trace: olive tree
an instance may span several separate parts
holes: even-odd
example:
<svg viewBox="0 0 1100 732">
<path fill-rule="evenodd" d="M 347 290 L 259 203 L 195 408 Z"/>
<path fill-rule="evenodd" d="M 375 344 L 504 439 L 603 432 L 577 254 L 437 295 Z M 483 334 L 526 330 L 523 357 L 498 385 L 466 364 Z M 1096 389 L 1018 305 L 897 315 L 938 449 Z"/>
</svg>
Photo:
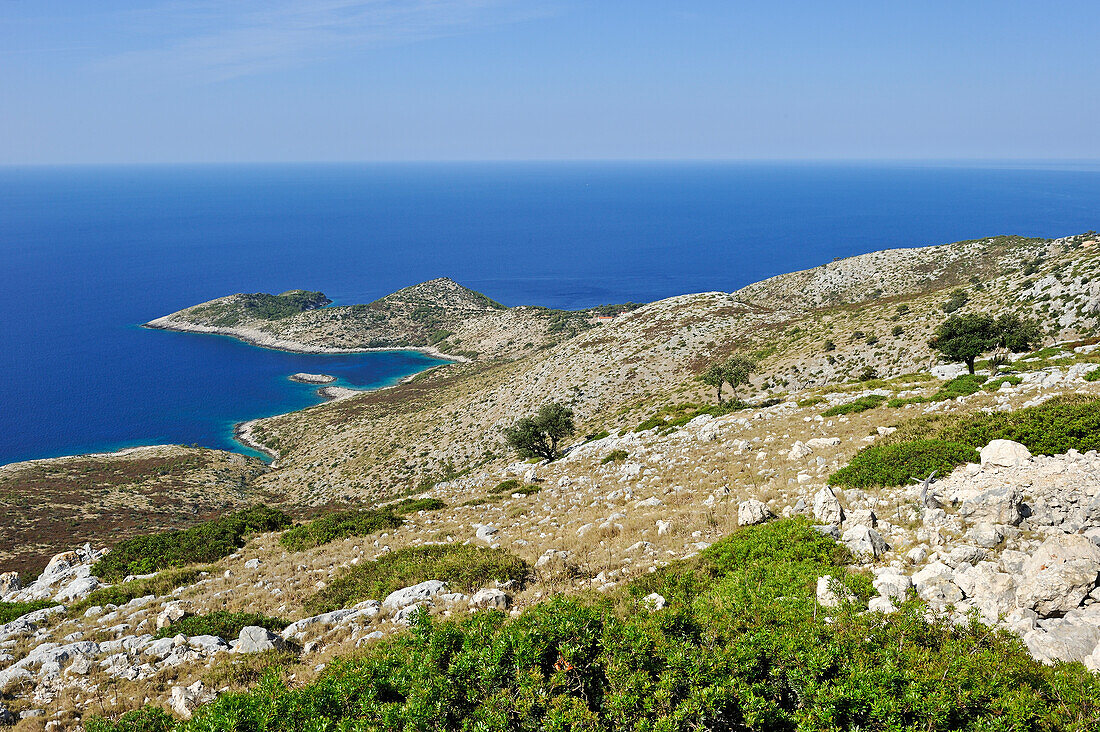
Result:
<svg viewBox="0 0 1100 732">
<path fill-rule="evenodd" d="M 719 405 L 723 403 L 722 389 L 725 384 L 729 384 L 733 388 L 735 399 L 737 395 L 737 388 L 748 383 L 751 374 L 755 372 L 757 366 L 756 362 L 746 356 L 734 355 L 720 363 L 712 363 L 698 378 L 705 384 L 715 388 Z"/>
<path fill-rule="evenodd" d="M 537 414 L 520 419 L 514 426 L 504 429 L 504 435 L 507 442 L 521 457 L 528 458 L 536 457 L 553 460 L 560 456 L 559 441 L 574 434 L 575 429 L 572 410 L 560 403 L 552 403 L 542 406 Z"/>
<path fill-rule="evenodd" d="M 964 362 L 972 375 L 975 371 L 975 361 L 980 356 L 999 347 L 1016 352 L 1025 352 L 1041 343 L 1041 331 L 1039 325 L 1033 321 L 1023 319 L 1013 314 L 1008 314 L 995 318 L 991 314 L 973 314 L 953 315 L 939 325 L 929 345 L 947 359 Z"/>
</svg>

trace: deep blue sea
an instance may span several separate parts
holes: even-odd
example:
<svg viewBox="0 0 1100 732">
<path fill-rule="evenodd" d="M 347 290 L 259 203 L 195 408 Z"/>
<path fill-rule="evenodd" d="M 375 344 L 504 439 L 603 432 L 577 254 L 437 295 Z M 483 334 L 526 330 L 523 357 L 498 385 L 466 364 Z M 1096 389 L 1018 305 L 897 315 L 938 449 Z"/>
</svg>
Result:
<svg viewBox="0 0 1100 732">
<path fill-rule="evenodd" d="M 319 289 L 341 304 L 370 301 L 403 286 L 447 275 L 506 304 L 540 304 L 571 308 L 614 302 L 651 300 L 692 291 L 731 290 L 764 277 L 882 248 L 934 244 L 998 234 L 1056 236 L 1100 228 L 1100 165 L 933 165 L 564 163 L 528 164 L 281 165 L 0 168 L 0 462 L 167 442 L 242 450 L 231 438 L 234 422 L 317 404 L 314 388 L 286 381 L 296 371 L 333 373 L 347 386 L 383 386 L 435 362 L 414 353 L 384 353 L 332 356 L 293 355 L 251 347 L 226 338 L 140 329 L 142 322 L 227 293 Z"/>
</svg>

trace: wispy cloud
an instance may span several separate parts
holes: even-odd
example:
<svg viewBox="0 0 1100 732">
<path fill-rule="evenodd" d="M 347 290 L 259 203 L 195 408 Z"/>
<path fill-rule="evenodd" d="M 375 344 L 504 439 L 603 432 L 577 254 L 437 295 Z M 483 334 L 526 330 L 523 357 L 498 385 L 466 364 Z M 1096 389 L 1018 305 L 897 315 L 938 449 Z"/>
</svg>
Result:
<svg viewBox="0 0 1100 732">
<path fill-rule="evenodd" d="M 147 47 L 118 53 L 103 62 L 104 68 L 181 75 L 200 81 L 220 80 L 305 65 L 359 49 L 414 42 L 471 32 L 546 15 L 548 4 L 523 0 L 236 0 L 229 3 L 204 0 L 173 0 L 131 15 L 127 19 L 146 39 Z"/>
</svg>

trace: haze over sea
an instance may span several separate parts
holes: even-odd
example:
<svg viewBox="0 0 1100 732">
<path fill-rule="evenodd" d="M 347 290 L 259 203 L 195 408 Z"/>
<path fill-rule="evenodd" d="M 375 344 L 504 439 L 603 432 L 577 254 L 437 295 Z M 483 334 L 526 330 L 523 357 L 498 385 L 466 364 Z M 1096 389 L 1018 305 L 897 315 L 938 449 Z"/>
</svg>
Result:
<svg viewBox="0 0 1100 732">
<path fill-rule="evenodd" d="M 140 329 L 138 324 L 187 306 L 234 292 L 320 289 L 340 304 L 369 302 L 398 288 L 445 275 L 508 305 L 537 304 L 568 308 L 627 301 L 650 301 L 687 292 L 735 289 L 762 278 L 877 249 L 935 244 L 1002 233 L 1055 237 L 1100 227 L 1100 167 L 1093 165 L 1000 165 L 605 163 L 457 164 L 77 167 L 0 168 L 0 374 L 0 463 L 143 444 L 182 443 L 244 451 L 232 438 L 233 423 L 319 403 L 314 387 L 287 381 L 297 371 L 334 373 L 343 385 L 373 387 L 389 384 L 437 362 L 413 352 L 320 356 L 269 352 L 225 338 Z"/>
</svg>

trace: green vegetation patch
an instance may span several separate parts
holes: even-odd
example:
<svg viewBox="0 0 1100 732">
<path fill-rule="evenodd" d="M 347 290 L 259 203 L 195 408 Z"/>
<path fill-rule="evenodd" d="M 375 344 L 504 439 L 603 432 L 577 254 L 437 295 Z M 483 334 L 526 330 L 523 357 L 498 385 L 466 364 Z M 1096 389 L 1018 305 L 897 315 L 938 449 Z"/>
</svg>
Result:
<svg viewBox="0 0 1100 732">
<path fill-rule="evenodd" d="M 1100 381 L 1100 368 L 1093 370 L 1089 372 L 1083 377 L 1085 381 L 1090 382 L 1095 382 Z"/>
<path fill-rule="evenodd" d="M 445 622 L 420 614 L 410 631 L 371 645 L 361 656 L 332 662 L 315 682 L 291 687 L 273 672 L 251 691 L 224 693 L 188 722 L 174 722 L 148 708 L 122 723 L 88 722 L 88 732 L 166 731 L 287 732 L 303 730 L 484 730 L 604 732 L 718 730 L 827 732 L 837 730 L 1016 732 L 1087 732 L 1100 716 L 1100 678 L 1078 664 L 1045 665 L 1032 659 L 1018 637 L 977 624 L 928 617 L 918 600 L 908 601 L 891 617 L 865 612 L 861 601 L 824 611 L 814 599 L 815 578 L 829 574 L 859 598 L 870 593 L 870 578 L 847 569 L 843 552 L 803 522 L 785 520 L 742 530 L 691 560 L 678 562 L 610 596 L 557 597 L 532 607 L 515 619 L 499 612 L 484 612 Z M 670 604 L 661 611 L 649 611 L 640 598 L 659 587 Z"/>
<path fill-rule="evenodd" d="M 215 611 L 207 614 L 187 616 L 157 631 L 156 638 L 170 638 L 180 634 L 187 636 L 210 635 L 228 639 L 237 638 L 244 627 L 259 626 L 273 632 L 280 632 L 289 625 L 290 621 L 252 613 L 235 613 L 224 611 Z"/>
<path fill-rule="evenodd" d="M 92 574 L 113 582 L 120 581 L 128 575 L 148 574 L 164 569 L 217 560 L 232 553 L 244 545 L 244 537 L 249 534 L 284 529 L 292 523 L 290 517 L 278 510 L 259 505 L 202 523 L 188 529 L 166 531 L 132 538 L 119 543 L 103 558 L 92 567 Z"/>
<path fill-rule="evenodd" d="M 1077 397 L 1060 397 L 1038 406 L 1015 411 L 975 415 L 950 421 L 937 432 L 940 439 L 956 441 L 979 448 L 996 439 L 1011 440 L 1023 444 L 1034 454 L 1052 455 L 1064 453 L 1072 448 L 1083 452 L 1100 449 L 1100 400 Z"/>
<path fill-rule="evenodd" d="M 264 320 L 276 320 L 292 316 L 301 312 L 321 307 L 331 302 L 322 292 L 293 290 L 277 295 L 262 293 L 248 293 L 237 295 L 234 301 L 229 303 L 215 303 L 196 307 L 191 312 L 202 319 L 215 325 L 226 326 L 236 325 L 243 320 L 259 319 Z"/>
<path fill-rule="evenodd" d="M 448 507 L 445 502 L 436 498 L 428 498 L 418 499 L 406 498 L 391 506 L 387 507 L 392 509 L 396 513 L 402 515 L 423 511 L 431 511 L 438 510 Z"/>
<path fill-rule="evenodd" d="M 69 607 L 71 613 L 81 612 L 92 606 L 122 605 L 134 599 L 150 595 L 165 596 L 177 588 L 192 585 L 205 573 L 213 570 L 212 566 L 162 571 L 153 576 L 94 590 L 82 600 Z"/>
<path fill-rule="evenodd" d="M 860 450 L 847 466 L 832 474 L 828 482 L 833 485 L 861 488 L 876 486 L 899 486 L 908 484 L 914 478 L 925 478 L 934 471 L 942 475 L 947 474 L 958 465 L 978 461 L 978 452 L 971 446 L 957 442 L 925 439 L 894 444 L 871 446 Z"/>
<path fill-rule="evenodd" d="M 56 606 L 60 604 L 56 602 L 47 600 L 39 600 L 41 601 L 19 602 L 0 602 L 0 625 L 5 624 L 34 611 Z"/>
<path fill-rule="evenodd" d="M 623 449 L 615 449 L 610 452 L 600 461 L 602 465 L 624 461 L 628 458 L 628 452 Z"/>
<path fill-rule="evenodd" d="M 406 548 L 391 552 L 374 561 L 361 563 L 348 569 L 310 599 L 307 604 L 310 611 L 319 613 L 346 607 L 367 599 L 381 600 L 395 590 L 430 580 L 444 581 L 451 591 L 471 593 L 493 582 L 513 581 L 522 584 L 530 571 L 530 566 L 522 559 L 504 550 L 462 545 L 448 544 Z"/>
<path fill-rule="evenodd" d="M 337 511 L 295 526 L 284 532 L 279 538 L 279 544 L 291 551 L 302 551 L 350 537 L 366 536 L 379 532 L 398 528 L 405 522 L 394 510 L 383 509 L 349 510 Z"/>
<path fill-rule="evenodd" d="M 821 413 L 823 417 L 831 417 L 861 412 L 876 408 L 887 401 L 887 397 L 880 395 L 868 395 L 846 403 L 837 405 Z"/>
</svg>

